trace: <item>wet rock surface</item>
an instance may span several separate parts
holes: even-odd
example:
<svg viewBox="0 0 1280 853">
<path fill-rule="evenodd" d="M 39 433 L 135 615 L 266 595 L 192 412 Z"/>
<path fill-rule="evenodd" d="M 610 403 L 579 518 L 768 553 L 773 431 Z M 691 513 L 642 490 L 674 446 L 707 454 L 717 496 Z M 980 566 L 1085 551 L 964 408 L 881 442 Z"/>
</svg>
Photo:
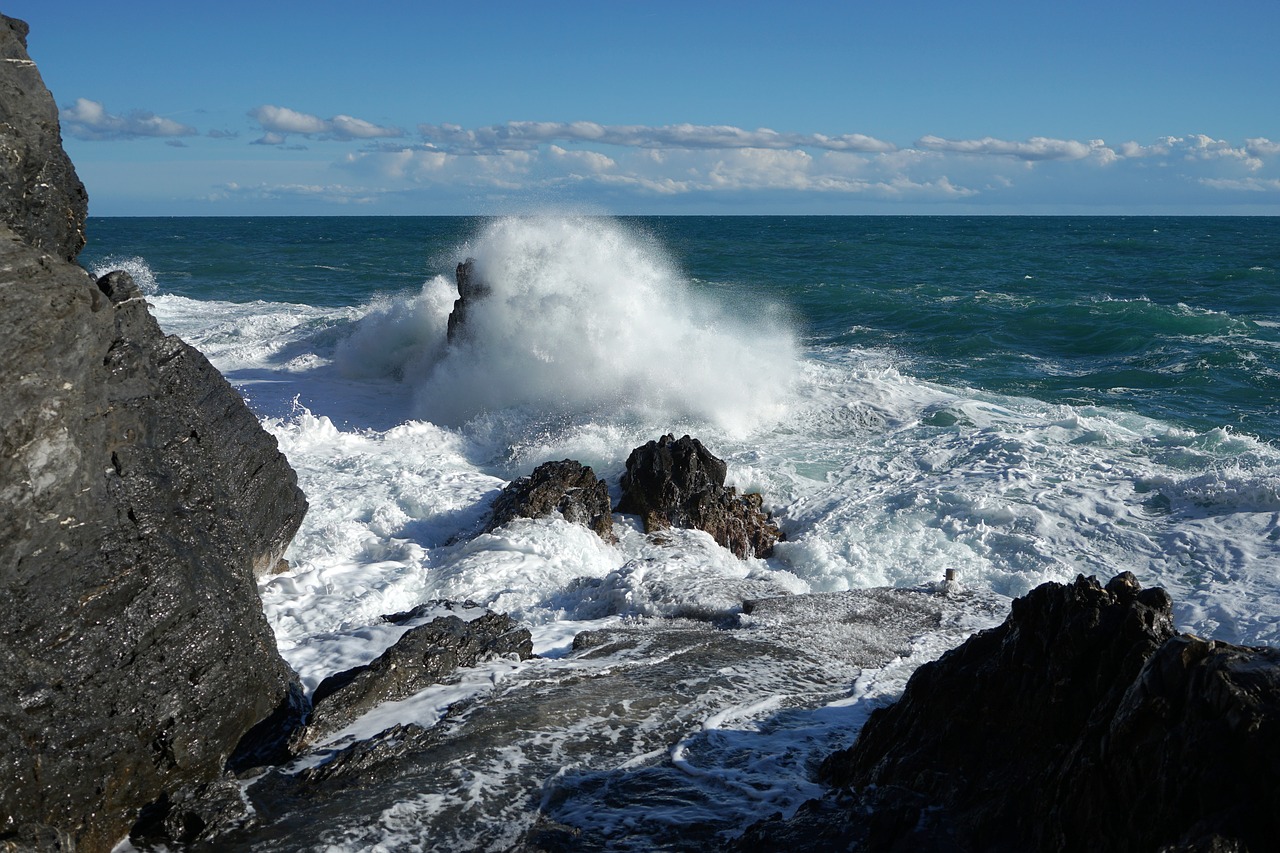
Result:
<svg viewBox="0 0 1280 853">
<path fill-rule="evenodd" d="M 739 850 L 770 850 L 816 842 L 838 850 L 1264 850 L 1280 834 L 1280 651 L 1232 646 L 1173 633 L 1169 596 L 1160 589 L 1144 589 L 1126 572 L 1103 586 L 1083 576 L 1070 585 L 1045 584 L 1017 601 L 1003 626 L 980 633 L 913 675 L 899 703 L 873 713 L 853 747 L 831 755 L 821 766 L 819 777 L 838 790 L 801 808 L 791 820 L 758 823 L 739 841 Z"/>
<path fill-rule="evenodd" d="M 631 451 L 621 480 L 622 495 L 616 511 L 640 516 L 646 532 L 655 532 L 670 527 L 703 530 L 740 558 L 769 556 L 782 535 L 780 528 L 762 508 L 764 498 L 757 494 L 739 495 L 735 488 L 724 486 L 728 465 L 705 448 L 699 440 L 686 435 L 679 439 L 670 434 Z"/>
<path fill-rule="evenodd" d="M 426 847 L 430 849 L 616 850 L 620 815 L 626 818 L 625 839 L 632 849 L 719 850 L 755 815 L 753 800 L 730 797 L 737 811 L 708 800 L 706 777 L 723 775 L 726 786 L 777 786 L 815 751 L 829 751 L 850 740 L 852 720 L 822 704 L 846 695 L 862 672 L 914 653 L 914 642 L 923 632 L 961 638 L 977 612 L 985 625 L 997 622 L 1008 602 L 998 596 L 879 589 L 758 600 L 736 628 L 687 619 L 636 620 L 578 635 L 573 651 L 523 664 L 458 671 L 433 689 L 450 702 L 438 722 L 423 724 L 421 712 L 387 718 L 384 731 L 354 742 L 336 741 L 266 775 L 247 789 L 258 823 L 190 849 L 194 851 L 297 850 L 337 843 L 351 849 Z M 734 721 L 734 709 L 768 698 L 774 711 L 756 726 Z"/>
<path fill-rule="evenodd" d="M 307 727 L 296 740 L 299 745 L 315 742 L 341 729 L 383 702 L 404 699 L 442 680 L 462 667 L 471 667 L 485 660 L 503 656 L 523 660 L 532 656 L 531 633 L 506 615 L 486 611 L 481 615 L 442 615 L 409 630 L 390 648 L 371 663 L 329 677 L 319 684 L 312 698 L 313 706 Z M 447 602 L 432 602 L 419 609 L 452 609 Z M 417 615 L 413 611 L 393 617 L 390 621 L 412 621 Z"/>
<path fill-rule="evenodd" d="M 505 487 L 494 503 L 485 532 L 489 532 L 517 518 L 539 518 L 557 515 L 572 523 L 580 524 L 593 530 L 605 541 L 613 541 L 611 504 L 607 484 L 595 475 L 591 468 L 573 460 L 564 460 L 541 464 L 527 477 L 518 478 Z"/>
<path fill-rule="evenodd" d="M 20 42 L 26 26 L 5 18 L 0 32 L 0 168 L 5 176 L 0 201 L 0 341 L 4 341 L 5 371 L 0 383 L 0 697 L 0 845 L 32 849 L 110 850 L 145 810 L 187 837 L 228 820 L 225 766 L 245 732 L 283 703 L 294 681 L 262 612 L 253 574 L 275 566 L 307 508 L 288 463 L 238 394 L 196 350 L 160 331 L 132 279 L 120 272 L 98 281 L 70 262 L 83 242 L 84 192 L 58 145 L 56 109 Z"/>
</svg>

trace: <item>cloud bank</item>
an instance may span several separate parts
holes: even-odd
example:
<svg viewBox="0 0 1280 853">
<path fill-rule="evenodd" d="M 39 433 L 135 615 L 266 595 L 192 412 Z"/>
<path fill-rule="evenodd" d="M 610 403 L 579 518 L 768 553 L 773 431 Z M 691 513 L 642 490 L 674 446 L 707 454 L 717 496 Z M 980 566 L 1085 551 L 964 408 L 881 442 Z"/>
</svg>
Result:
<svg viewBox="0 0 1280 853">
<path fill-rule="evenodd" d="M 160 117 L 146 111 L 134 110 L 123 116 L 108 113 L 101 102 L 79 97 L 72 106 L 61 108 L 59 115 L 64 131 L 79 139 L 94 141 L 147 138 L 172 138 L 197 135 L 198 131 L 194 128 L 169 119 Z"/>
<path fill-rule="evenodd" d="M 276 145 L 284 144 L 291 133 L 312 138 L 346 141 L 403 137 L 405 132 L 398 128 L 377 125 L 362 119 L 340 114 L 328 119 L 273 105 L 261 105 L 249 111 L 248 115 L 260 125 L 265 134 L 253 144 Z"/>
</svg>

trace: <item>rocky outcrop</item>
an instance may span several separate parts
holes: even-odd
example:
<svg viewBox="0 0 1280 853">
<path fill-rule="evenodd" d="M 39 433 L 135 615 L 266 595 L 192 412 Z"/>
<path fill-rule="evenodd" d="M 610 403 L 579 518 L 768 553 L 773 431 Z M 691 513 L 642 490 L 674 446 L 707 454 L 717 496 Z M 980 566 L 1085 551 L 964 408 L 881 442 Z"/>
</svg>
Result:
<svg viewBox="0 0 1280 853">
<path fill-rule="evenodd" d="M 626 470 L 621 479 L 622 496 L 616 511 L 641 516 L 646 533 L 671 527 L 703 530 L 740 558 L 769 556 L 782 535 L 780 528 L 762 508 L 762 495 L 751 493 L 739 495 L 734 487 L 724 487 L 728 466 L 704 447 L 700 441 L 687 435 L 678 440 L 669 434 L 632 451 L 626 462 Z"/>
<path fill-rule="evenodd" d="M 558 515 L 567 521 L 585 526 L 593 530 L 605 541 L 613 541 L 611 504 L 607 484 L 596 476 L 591 468 L 573 460 L 564 460 L 556 462 L 547 462 L 537 467 L 530 476 L 518 478 L 505 487 L 494 503 L 485 532 L 489 532 L 517 518 L 540 518 Z"/>
<path fill-rule="evenodd" d="M 455 275 L 459 295 L 447 320 L 447 341 L 451 343 L 465 338 L 468 334 L 466 327 L 469 310 L 475 302 L 490 294 L 491 288 L 476 273 L 474 267 L 476 261 L 472 258 L 468 258 L 456 266 Z"/>
<path fill-rule="evenodd" d="M 765 850 L 820 842 L 830 849 L 951 851 L 1094 850 L 1265 850 L 1280 836 L 1280 651 L 1232 646 L 1172 632 L 1171 602 L 1162 589 L 1142 590 L 1132 575 L 1124 572 L 1105 586 L 1080 576 L 1072 585 L 1045 584 L 1017 601 L 1004 625 L 979 634 L 914 674 L 898 703 L 873 713 L 854 746 L 825 760 L 819 774 L 838 794 L 805 805 L 792 820 L 758 824 L 739 842 L 740 849 Z"/>
<path fill-rule="evenodd" d="M 6 223 L 25 242 L 63 260 L 73 261 L 84 244 L 84 223 L 87 211 L 87 192 L 62 148 L 57 107 L 26 50 L 27 23 L 0 14 L 0 220 Z"/>
<path fill-rule="evenodd" d="M 513 656 L 522 660 L 532 656 L 531 632 L 507 616 L 478 608 L 474 605 L 456 605 L 446 602 L 430 602 L 413 611 L 388 618 L 401 623 L 439 612 L 431 621 L 410 629 L 390 648 L 371 663 L 330 676 L 318 685 L 313 697 L 313 709 L 306 729 L 297 739 L 297 743 L 312 743 L 341 729 L 381 703 L 406 698 L 442 680 L 460 668 L 498 657 Z"/>
<path fill-rule="evenodd" d="M 238 394 L 196 350 L 160 331 L 132 279 L 120 272 L 96 281 L 66 258 L 76 255 L 83 226 L 83 189 L 64 158 L 49 152 L 49 140 L 57 140 L 56 112 L 18 41 L 26 26 L 6 19 L 0 31 L 6 62 L 0 67 L 6 226 L 0 226 L 0 335 L 6 357 L 0 388 L 0 685 L 0 845 L 43 849 L 55 842 L 65 849 L 110 850 L 145 809 L 189 837 L 235 812 L 224 768 L 246 732 L 288 699 L 294 676 L 278 654 L 257 593 L 254 574 L 275 566 L 307 507 L 286 460 Z M 32 103 L 49 106 L 28 122 L 22 118 Z"/>
</svg>

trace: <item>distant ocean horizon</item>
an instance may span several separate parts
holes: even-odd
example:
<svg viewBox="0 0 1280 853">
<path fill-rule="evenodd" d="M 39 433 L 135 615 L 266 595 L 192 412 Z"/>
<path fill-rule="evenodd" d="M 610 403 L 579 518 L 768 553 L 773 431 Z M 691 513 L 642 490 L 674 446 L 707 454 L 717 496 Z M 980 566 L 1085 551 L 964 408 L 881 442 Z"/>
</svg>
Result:
<svg viewBox="0 0 1280 853">
<path fill-rule="evenodd" d="M 806 771 L 821 744 L 775 723 L 778 705 L 824 710 L 850 739 L 870 707 L 892 698 L 911 669 L 997 618 L 989 607 L 1046 582 L 1132 571 L 1143 585 L 1168 589 L 1179 629 L 1238 643 L 1280 645 L 1280 216 L 791 216 L 264 217 L 90 217 L 81 263 L 97 274 L 123 267 L 140 283 L 162 327 L 198 347 L 244 396 L 296 468 L 312 508 L 288 555 L 292 571 L 262 584 L 263 605 L 283 653 L 311 690 L 326 675 L 370 659 L 394 640 L 378 618 L 432 599 L 468 600 L 509 614 L 530 626 L 543 659 L 469 689 L 494 696 L 584 667 L 568 643 L 576 630 L 628 620 L 661 626 L 669 616 L 741 621 L 744 598 L 877 587 L 931 588 L 950 568 L 985 604 L 917 642 L 917 650 L 881 674 L 804 670 L 798 654 L 783 700 L 760 685 L 782 676 L 743 651 L 738 692 L 710 702 L 676 747 L 599 745 L 572 773 L 536 757 L 573 739 L 571 730 L 476 748 L 498 760 L 455 790 L 426 795 L 405 781 L 307 831 L 339 849 L 503 839 L 500 828 L 532 820 L 510 791 L 542 790 L 543 815 L 602 838 L 673 850 L 658 828 L 696 815 L 730 829 L 773 810 L 789 811 L 814 791 Z M 788 537 L 771 558 L 739 561 L 698 533 L 654 542 L 621 515 L 616 546 L 559 519 L 528 520 L 476 537 L 498 488 L 544 461 L 573 458 L 590 465 L 614 489 L 629 451 L 666 433 L 692 434 L 728 463 L 730 484 L 761 493 Z M 583 806 L 584 789 L 561 777 L 620 765 L 671 770 L 681 781 L 669 799 Z M 455 265 L 470 256 L 491 288 L 465 344 L 446 344 Z M 795 760 L 739 767 L 727 721 Z M 608 723 L 627 731 L 667 731 L 650 710 Z M 434 726 L 438 702 L 396 712 Z M 638 666 L 644 652 L 631 650 L 591 665 Z"/>
</svg>

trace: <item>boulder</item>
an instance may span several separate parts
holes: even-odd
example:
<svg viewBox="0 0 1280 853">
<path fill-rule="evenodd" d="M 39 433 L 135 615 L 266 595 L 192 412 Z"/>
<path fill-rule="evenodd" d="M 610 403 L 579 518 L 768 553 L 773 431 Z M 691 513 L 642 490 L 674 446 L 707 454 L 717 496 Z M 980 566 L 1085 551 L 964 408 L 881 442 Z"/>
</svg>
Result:
<svg viewBox="0 0 1280 853">
<path fill-rule="evenodd" d="M 85 243 L 84 224 L 87 213 L 87 194 L 62 146 L 57 107 L 26 49 L 27 23 L 0 14 L 0 218 L 25 242 L 63 260 L 73 261 Z"/>
<path fill-rule="evenodd" d="M 459 295 L 447 320 L 447 341 L 451 343 L 464 338 L 469 334 L 466 326 L 469 309 L 478 300 L 490 295 L 491 289 L 476 273 L 474 268 L 475 260 L 468 257 L 464 262 L 457 264 L 455 275 Z"/>
<path fill-rule="evenodd" d="M 25 26 L 6 18 L 0 28 L 0 156 L 5 176 L 0 202 L 7 224 L 0 224 L 0 341 L 4 341 L 5 367 L 0 383 L 0 685 L 0 847 L 109 851 L 145 811 L 190 837 L 234 816 L 225 767 L 247 731 L 288 701 L 295 680 L 264 617 L 254 575 L 275 566 L 307 509 L 293 470 L 241 398 L 199 352 L 160 330 L 128 274 L 116 273 L 97 281 L 71 262 L 83 239 L 83 189 L 57 145 L 56 109 L 21 47 Z"/>
<path fill-rule="evenodd" d="M 704 447 L 700 441 L 687 435 L 677 440 L 670 434 L 631 451 L 621 480 L 622 495 L 616 511 L 641 516 L 646 533 L 671 527 L 703 530 L 740 558 L 770 556 L 775 543 L 784 537 L 780 529 L 763 507 L 763 497 L 754 493 L 738 495 L 735 488 L 724 486 L 728 465 Z"/>
<path fill-rule="evenodd" d="M 444 679 L 461 667 L 469 667 L 497 657 L 512 656 L 522 660 L 532 656 L 532 635 L 508 616 L 483 609 L 469 603 L 458 605 L 447 602 L 430 602 L 413 611 L 388 617 L 389 621 L 403 623 L 430 616 L 431 620 L 411 629 L 373 662 L 328 677 L 317 686 L 307 727 L 294 742 L 298 745 L 315 742 L 341 729 L 383 702 L 404 699 Z"/>
<path fill-rule="evenodd" d="M 1047 583 L 1016 601 L 1005 624 L 981 633 L 914 674 L 897 704 L 873 712 L 854 745 L 824 760 L 818 778 L 836 788 L 832 795 L 805 805 L 791 820 L 758 823 L 737 843 L 740 850 L 768 850 L 820 841 L 836 850 L 1264 850 L 1280 835 L 1280 651 L 1227 645 L 1173 632 L 1170 600 L 1161 588 L 1142 590 L 1133 575 L 1123 572 L 1104 586 L 1081 576 L 1071 585 Z"/>
<path fill-rule="evenodd" d="M 530 476 L 518 478 L 505 487 L 494 503 L 484 532 L 490 532 L 516 518 L 539 518 L 557 515 L 572 523 L 580 524 L 594 530 L 604 541 L 613 541 L 611 504 L 607 484 L 596 476 L 591 468 L 573 460 L 544 463 L 536 468 Z"/>
</svg>

